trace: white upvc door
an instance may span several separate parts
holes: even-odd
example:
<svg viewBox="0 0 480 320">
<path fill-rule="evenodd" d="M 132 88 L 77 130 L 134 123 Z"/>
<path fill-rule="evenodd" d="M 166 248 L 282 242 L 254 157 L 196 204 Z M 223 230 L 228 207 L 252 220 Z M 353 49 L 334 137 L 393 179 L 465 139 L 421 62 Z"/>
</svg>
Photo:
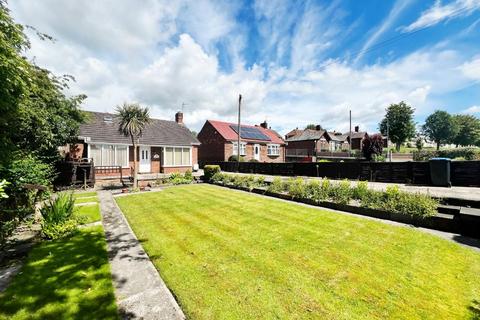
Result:
<svg viewBox="0 0 480 320">
<path fill-rule="evenodd" d="M 140 145 L 139 152 L 139 159 L 140 157 L 139 166 L 139 172 L 143 172 L 147 173 L 151 172 L 151 147 L 141 146 Z"/>
<path fill-rule="evenodd" d="M 260 145 L 258 144 L 254 144 L 253 148 L 254 154 L 254 159 L 258 160 L 259 162 L 260 160 Z"/>
</svg>

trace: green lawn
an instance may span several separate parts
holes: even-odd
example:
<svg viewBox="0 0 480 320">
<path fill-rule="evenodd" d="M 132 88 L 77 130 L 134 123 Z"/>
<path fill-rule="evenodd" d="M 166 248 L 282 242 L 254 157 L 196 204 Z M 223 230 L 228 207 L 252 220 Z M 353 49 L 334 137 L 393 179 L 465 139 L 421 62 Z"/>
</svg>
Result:
<svg viewBox="0 0 480 320">
<path fill-rule="evenodd" d="M 96 197 L 97 195 L 97 193 L 93 191 L 91 192 L 76 192 L 73 194 L 74 198 L 79 198 L 92 197 Z"/>
<path fill-rule="evenodd" d="M 75 204 L 91 202 L 96 202 L 98 203 L 99 201 L 97 197 L 95 196 L 93 197 L 76 198 L 75 200 Z"/>
<path fill-rule="evenodd" d="M 106 244 L 102 227 L 89 228 L 82 229 L 79 234 L 69 238 L 42 242 L 31 251 L 24 266 L 21 271 L 3 294 L 0 294 L 0 319 L 118 319 L 109 265 L 107 257 Z"/>
<path fill-rule="evenodd" d="M 80 223 L 85 224 L 94 222 L 102 220 L 101 219 L 100 210 L 98 204 L 91 204 L 93 205 L 89 205 L 75 206 L 74 211 L 74 216 L 80 218 Z"/>
<path fill-rule="evenodd" d="M 208 185 L 194 185 L 166 189 L 160 192 L 140 194 L 116 198 L 119 204 L 144 247 L 164 279 L 179 301 L 187 317 L 194 319 L 391 319 L 480 319 L 480 253 L 428 234 L 403 227 L 396 227 L 366 219 L 343 215 Z"/>
</svg>

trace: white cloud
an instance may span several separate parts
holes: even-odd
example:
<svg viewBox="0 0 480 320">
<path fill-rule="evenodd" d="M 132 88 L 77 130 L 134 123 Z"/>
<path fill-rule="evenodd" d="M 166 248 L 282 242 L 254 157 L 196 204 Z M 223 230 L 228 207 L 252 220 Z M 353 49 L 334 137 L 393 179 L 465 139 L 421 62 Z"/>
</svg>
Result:
<svg viewBox="0 0 480 320">
<path fill-rule="evenodd" d="M 471 79 L 478 80 L 480 80 L 480 56 L 477 56 L 471 60 L 467 62 L 466 62 L 460 66 L 460 69 L 465 76 Z"/>
<path fill-rule="evenodd" d="M 422 28 L 435 25 L 440 22 L 458 17 L 466 16 L 477 10 L 480 10 L 480 0 L 456 0 L 444 5 L 443 6 L 440 0 L 437 0 L 434 5 L 422 13 L 420 17 L 416 21 L 405 27 L 401 29 L 406 32 L 410 32 Z"/>
<path fill-rule="evenodd" d="M 468 108 L 461 111 L 461 113 L 468 114 L 475 114 L 480 113 L 480 106 L 472 106 Z"/>
<path fill-rule="evenodd" d="M 381 63 L 360 67 L 336 60 L 322 61 L 323 44 L 345 35 L 338 26 L 342 20 L 342 13 L 336 10 L 338 2 L 322 9 L 314 3 L 307 3 L 308 12 L 287 14 L 293 10 L 283 2 L 275 3 L 265 2 L 255 4 L 259 20 L 272 20 L 262 24 L 265 39 L 265 57 L 273 57 L 273 63 L 245 66 L 241 52 L 247 43 L 240 26 L 231 21 L 239 8 L 228 4 L 200 2 L 194 11 L 186 2 L 174 2 L 163 6 L 152 0 L 147 1 L 141 6 L 136 6 L 129 0 L 117 4 L 126 8 L 107 10 L 114 5 L 110 2 L 77 1 L 73 2 L 47 0 L 39 2 L 20 0 L 11 3 L 14 16 L 22 23 L 33 25 L 57 38 L 58 42 L 41 41 L 32 36 L 32 54 L 38 63 L 58 74 L 73 74 L 78 81 L 69 89 L 72 94 L 85 93 L 89 96 L 85 104 L 87 110 L 113 111 L 115 106 L 125 101 L 136 101 L 151 107 L 153 116 L 169 119 L 185 102 L 185 121 L 192 129 L 199 130 L 206 119 L 235 120 L 239 92 L 244 96 L 243 120 L 250 123 L 258 123 L 267 119 L 272 127 L 282 132 L 316 121 L 329 129 L 346 130 L 348 125 L 348 110 L 352 110 L 354 124 L 360 124 L 363 129 L 375 130 L 387 105 L 405 100 L 417 109 L 418 114 L 424 113 L 436 102 L 433 98 L 457 90 L 473 79 L 480 79 L 480 58 L 476 57 L 466 62 L 460 52 L 436 47 L 415 52 L 387 64 Z M 220 67 L 219 54 L 215 48 L 219 41 L 226 43 L 233 62 L 233 71 L 226 72 Z M 207 8 L 211 19 L 205 21 L 185 18 L 196 14 L 197 8 Z M 138 25 L 123 20 L 138 14 L 147 20 Z M 275 58 L 291 55 L 291 66 L 282 65 Z M 324 33 L 317 35 L 313 30 L 324 27 Z M 286 36 L 285 25 L 292 29 L 291 36 Z M 293 27 L 296 18 L 303 19 Z"/>
</svg>

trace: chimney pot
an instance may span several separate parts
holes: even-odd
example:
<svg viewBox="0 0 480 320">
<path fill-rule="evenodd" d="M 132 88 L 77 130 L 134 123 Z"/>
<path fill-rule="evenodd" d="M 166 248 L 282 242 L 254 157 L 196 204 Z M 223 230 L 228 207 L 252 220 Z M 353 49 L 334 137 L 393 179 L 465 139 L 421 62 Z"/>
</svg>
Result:
<svg viewBox="0 0 480 320">
<path fill-rule="evenodd" d="M 359 132 L 359 126 L 357 126 L 359 125 L 355 126 L 355 132 Z"/>
<path fill-rule="evenodd" d="M 266 121 L 265 121 L 261 123 L 260 126 L 265 129 L 269 128 L 268 127 L 268 125 Z"/>
<path fill-rule="evenodd" d="M 179 111 L 175 114 L 175 121 L 179 124 L 183 125 L 183 112 Z"/>
</svg>

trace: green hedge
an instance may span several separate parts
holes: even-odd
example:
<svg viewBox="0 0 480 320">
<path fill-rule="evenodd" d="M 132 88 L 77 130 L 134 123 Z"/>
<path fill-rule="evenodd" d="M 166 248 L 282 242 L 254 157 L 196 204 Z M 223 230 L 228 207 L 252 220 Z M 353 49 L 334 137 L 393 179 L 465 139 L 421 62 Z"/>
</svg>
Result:
<svg viewBox="0 0 480 320">
<path fill-rule="evenodd" d="M 290 178 L 284 182 L 280 177 L 276 177 L 269 185 L 265 185 L 263 176 L 258 178 L 252 175 L 236 175 L 216 173 L 211 180 L 213 183 L 217 183 L 225 185 L 233 185 L 239 187 L 245 187 L 251 190 L 256 187 L 266 187 L 266 191 L 273 193 L 287 193 L 294 199 L 308 199 L 318 203 L 322 201 L 329 201 L 340 204 L 350 204 L 354 201 L 362 207 L 384 210 L 389 212 L 400 213 L 412 216 L 423 217 L 435 216 L 439 202 L 428 195 L 403 191 L 396 186 L 391 186 L 387 187 L 386 191 L 378 191 L 369 189 L 367 181 L 361 181 L 352 186 L 350 181 L 346 180 L 338 182 L 333 182 L 326 179 L 307 181 L 301 178 Z"/>
<path fill-rule="evenodd" d="M 210 181 L 211 179 L 215 174 L 220 172 L 221 170 L 219 165 L 205 165 L 203 169 L 204 171 L 204 177 L 205 181 Z"/>
<path fill-rule="evenodd" d="M 480 160 L 480 148 L 455 148 L 457 149 L 433 150 L 429 150 L 413 151 L 413 161 L 427 161 L 432 158 L 441 157 L 453 159 L 472 160 Z"/>
</svg>

